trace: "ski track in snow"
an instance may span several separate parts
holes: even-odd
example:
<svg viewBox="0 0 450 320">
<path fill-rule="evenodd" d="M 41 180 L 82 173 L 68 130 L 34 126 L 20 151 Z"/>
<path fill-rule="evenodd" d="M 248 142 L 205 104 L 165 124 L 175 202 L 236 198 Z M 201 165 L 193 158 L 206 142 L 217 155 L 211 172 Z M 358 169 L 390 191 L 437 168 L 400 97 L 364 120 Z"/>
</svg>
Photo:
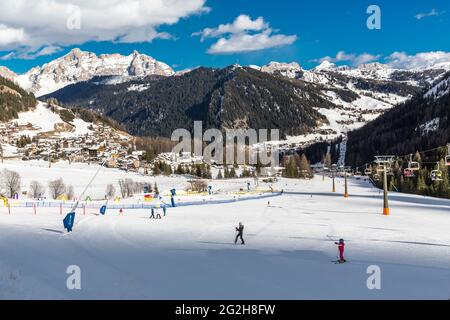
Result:
<svg viewBox="0 0 450 320">
<path fill-rule="evenodd" d="M 41 209 L 36 216 L 32 214 L 31 208 L 13 208 L 13 215 L 8 215 L 5 207 L 0 207 L 0 299 L 79 299 L 358 299 L 431 298 L 450 299 L 450 201 L 395 193 L 390 193 L 391 217 L 382 216 L 382 195 L 365 181 L 349 179 L 350 198 L 343 199 L 343 179 L 337 178 L 338 193 L 331 193 L 331 180 L 318 177 L 310 181 L 281 179 L 275 186 L 286 191 L 283 196 L 270 199 L 270 208 L 266 199 L 251 200 L 226 204 L 169 208 L 166 218 L 151 221 L 147 210 L 125 210 L 124 216 L 119 216 L 117 210 L 110 210 L 102 217 L 93 209 L 87 209 L 86 216 L 78 212 L 73 234 L 62 234 L 62 217 L 58 208 Z M 366 286 L 368 275 L 365 270 L 371 265 L 381 266 L 382 290 L 368 290 Z M 70 291 L 66 287 L 68 265 L 80 265 L 82 289 Z M 333 242 L 341 237 L 346 239 L 346 257 L 350 263 L 341 265 L 333 265 L 337 250 Z M 212 182 L 214 189 L 231 190 L 245 186 L 246 179 Z M 234 245 L 235 227 L 239 221 L 244 222 L 246 246 Z M 183 178 L 156 178 L 160 186 L 169 187 L 174 184 L 183 185 Z M 106 183 L 118 178 L 115 170 L 105 169 L 101 181 Z M 65 176 L 80 176 L 80 170 L 69 168 L 58 168 L 57 173 L 67 172 Z"/>
</svg>

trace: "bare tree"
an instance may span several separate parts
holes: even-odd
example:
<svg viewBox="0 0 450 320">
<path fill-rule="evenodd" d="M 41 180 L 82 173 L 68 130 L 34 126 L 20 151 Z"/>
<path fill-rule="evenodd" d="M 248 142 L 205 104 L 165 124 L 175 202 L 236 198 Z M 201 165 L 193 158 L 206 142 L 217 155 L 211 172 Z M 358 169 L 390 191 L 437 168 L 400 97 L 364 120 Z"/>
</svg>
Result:
<svg viewBox="0 0 450 320">
<path fill-rule="evenodd" d="M 134 179 L 127 178 L 123 180 L 119 180 L 119 186 L 121 194 L 123 198 L 127 198 L 133 196 L 136 192 L 135 193 L 136 189 L 137 191 L 136 184 L 133 180 Z"/>
<path fill-rule="evenodd" d="M 108 184 L 106 188 L 106 195 L 107 199 L 112 199 L 115 195 L 116 194 L 116 190 L 114 186 L 115 185 L 109 184 Z"/>
<path fill-rule="evenodd" d="M 191 190 L 197 192 L 206 192 L 208 186 L 206 182 L 202 180 L 192 180 L 190 181 L 189 181 L 191 185 Z"/>
<path fill-rule="evenodd" d="M 62 178 L 58 178 L 60 179 L 54 180 L 49 182 L 49 190 L 53 199 L 56 199 L 63 195 L 66 191 L 66 187 Z"/>
<path fill-rule="evenodd" d="M 71 185 L 68 185 L 66 189 L 66 193 L 68 200 L 73 200 L 75 196 L 74 189 L 75 188 Z"/>
<path fill-rule="evenodd" d="M 146 184 L 142 182 L 135 182 L 134 184 L 133 182 L 132 190 L 133 194 L 142 193 L 144 192 L 144 189 L 147 184 Z"/>
<path fill-rule="evenodd" d="M 125 181 L 123 180 L 119 180 L 118 184 L 119 184 L 120 191 L 122 198 L 127 198 L 127 191 L 125 185 Z"/>
<path fill-rule="evenodd" d="M 19 173 L 5 169 L 2 172 L 1 184 L 4 189 L 5 189 L 7 197 L 11 198 L 15 195 L 13 194 L 19 193 L 21 188 L 21 178 Z"/>
<path fill-rule="evenodd" d="M 127 197 L 129 197 L 133 196 L 134 192 L 134 181 L 132 179 L 128 178 L 126 178 L 125 181 L 125 186 L 127 194 Z"/>
<path fill-rule="evenodd" d="M 37 181 L 32 181 L 31 180 L 29 190 L 30 188 L 30 195 L 33 199 L 37 199 L 42 198 L 45 194 L 46 191 L 44 186 L 40 183 Z"/>
</svg>

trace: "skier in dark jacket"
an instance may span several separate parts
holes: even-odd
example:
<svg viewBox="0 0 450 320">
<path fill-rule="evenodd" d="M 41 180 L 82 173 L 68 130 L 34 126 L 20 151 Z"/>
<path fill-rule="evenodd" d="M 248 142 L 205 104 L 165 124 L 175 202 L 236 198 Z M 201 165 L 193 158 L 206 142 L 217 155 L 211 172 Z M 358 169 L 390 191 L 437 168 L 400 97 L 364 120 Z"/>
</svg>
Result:
<svg viewBox="0 0 450 320">
<path fill-rule="evenodd" d="M 235 239 L 235 243 L 236 245 L 239 238 L 241 239 L 241 244 L 244 245 L 245 243 L 244 239 L 243 238 L 244 227 L 242 223 L 240 222 L 239 221 L 239 226 L 236 228 L 237 234 Z"/>
<path fill-rule="evenodd" d="M 338 262 L 341 263 L 347 262 L 346 261 L 344 257 L 344 253 L 345 247 L 344 239 L 340 239 L 339 242 L 335 242 L 336 245 L 338 245 L 339 253 L 339 258 Z"/>
</svg>

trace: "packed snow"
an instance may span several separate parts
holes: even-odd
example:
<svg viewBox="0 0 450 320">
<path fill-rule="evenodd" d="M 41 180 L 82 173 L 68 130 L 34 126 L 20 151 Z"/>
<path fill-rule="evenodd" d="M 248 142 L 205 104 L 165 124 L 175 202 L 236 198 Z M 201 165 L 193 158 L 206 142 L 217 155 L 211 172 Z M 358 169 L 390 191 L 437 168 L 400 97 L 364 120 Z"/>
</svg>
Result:
<svg viewBox="0 0 450 320">
<path fill-rule="evenodd" d="M 26 112 L 19 113 L 18 119 L 12 121 L 21 126 L 25 126 L 29 123 L 40 128 L 37 130 L 20 130 L 17 134 L 28 136 L 31 138 L 39 133 L 52 132 L 55 130 L 55 125 L 62 124 L 64 123 L 59 114 L 52 111 L 49 107 L 47 103 L 39 102 L 35 108 Z M 84 135 L 90 132 L 88 128 L 91 124 L 84 121 L 76 117 L 72 122 L 73 130 L 69 132 L 60 132 L 61 137 L 71 137 Z"/>
<path fill-rule="evenodd" d="M 270 198 L 239 201 L 218 205 L 186 206 L 168 209 L 167 216 L 160 220 L 149 220 L 150 210 L 127 209 L 122 216 L 115 210 L 108 210 L 105 216 L 98 215 L 98 209 L 88 209 L 85 215 L 78 210 L 73 234 L 65 234 L 58 208 L 38 208 L 36 215 L 31 208 L 12 207 L 9 215 L 7 208 L 0 205 L 0 299 L 76 299 L 301 299 L 415 299 L 450 299 L 450 201 L 397 193 L 390 193 L 391 216 L 382 216 L 382 194 L 363 180 L 349 179 L 350 198 L 343 198 L 343 179 L 337 178 L 337 193 L 331 193 L 331 178 L 316 176 L 312 181 L 280 179 L 272 188 L 284 191 L 283 195 Z M 99 167 L 93 166 L 59 164 L 50 169 L 43 164 L 6 161 L 0 168 L 21 171 L 24 186 L 32 179 L 44 181 L 60 177 L 74 185 L 77 194 Z M 89 193 L 101 197 L 107 183 L 114 183 L 125 176 L 155 182 L 164 190 L 174 187 L 181 189 L 188 181 L 182 177 L 146 177 L 103 168 Z M 218 196 L 245 187 L 247 179 L 209 181 Z M 66 286 L 68 275 L 66 271 L 71 264 L 81 268 L 81 290 L 68 290 Z M 369 290 L 367 286 L 367 268 L 374 265 L 381 269 L 381 290 Z M 345 238 L 347 263 L 337 265 L 335 240 Z M 235 228 L 240 221 L 244 223 L 246 246 L 234 244 Z M 261 183 L 260 188 L 268 188 Z"/>
</svg>

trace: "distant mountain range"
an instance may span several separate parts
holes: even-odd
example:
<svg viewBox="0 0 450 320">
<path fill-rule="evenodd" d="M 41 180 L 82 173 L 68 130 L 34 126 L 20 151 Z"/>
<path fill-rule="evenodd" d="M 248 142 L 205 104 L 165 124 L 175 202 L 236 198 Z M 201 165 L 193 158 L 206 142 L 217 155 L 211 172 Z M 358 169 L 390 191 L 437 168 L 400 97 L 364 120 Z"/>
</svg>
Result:
<svg viewBox="0 0 450 320">
<path fill-rule="evenodd" d="M 406 102 L 389 111 L 360 129 L 349 133 L 347 142 L 346 163 L 352 166 L 359 166 L 373 161 L 375 155 L 402 155 L 413 154 L 417 151 L 423 151 L 444 146 L 450 142 L 450 71 L 430 87 Z"/>
<path fill-rule="evenodd" d="M 430 64 L 425 67 L 407 70 L 391 68 L 388 64 L 372 63 L 353 68 L 346 66 L 338 66 L 326 61 L 312 70 L 305 70 L 297 63 L 286 63 L 272 62 L 265 66 L 231 66 L 223 69 L 201 68 L 176 73 L 168 65 L 145 55 L 135 52 L 128 56 L 117 55 L 99 55 L 74 49 L 68 54 L 41 67 L 37 67 L 22 75 L 17 75 L 5 68 L 0 68 L 0 75 L 14 80 L 24 88 L 43 98 L 54 97 L 67 105 L 84 107 L 98 111 L 122 123 L 132 133 L 142 135 L 159 135 L 168 136 L 174 128 L 192 128 L 192 120 L 204 120 L 206 127 L 231 128 L 280 128 L 287 140 L 286 144 L 303 145 L 324 140 L 333 139 L 359 128 L 396 106 L 409 100 L 429 87 L 450 69 L 450 63 Z"/>
</svg>

